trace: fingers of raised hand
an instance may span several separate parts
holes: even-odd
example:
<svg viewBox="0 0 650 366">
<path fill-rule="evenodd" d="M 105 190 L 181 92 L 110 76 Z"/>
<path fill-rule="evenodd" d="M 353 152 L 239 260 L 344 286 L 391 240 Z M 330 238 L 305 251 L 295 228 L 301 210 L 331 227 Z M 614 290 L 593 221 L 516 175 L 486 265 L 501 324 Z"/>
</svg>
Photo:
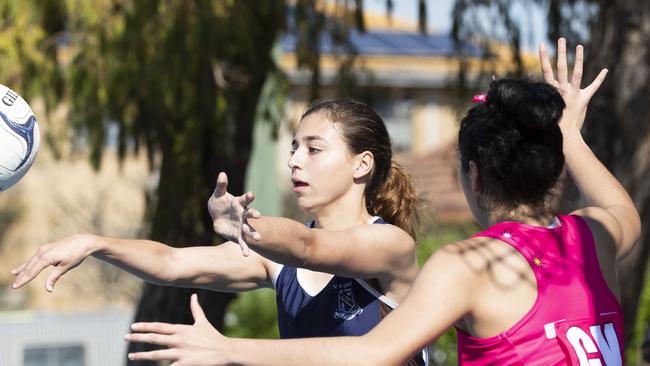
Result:
<svg viewBox="0 0 650 366">
<path fill-rule="evenodd" d="M 249 208 L 245 210 L 243 215 L 245 220 L 252 219 L 256 219 L 260 217 L 261 217 L 261 213 L 257 210 L 252 208 Z"/>
<path fill-rule="evenodd" d="M 242 255 L 247 258 L 250 254 L 250 250 L 247 244 L 243 238 L 241 236 L 238 240 L 238 244 L 240 245 L 242 251 Z"/>
<path fill-rule="evenodd" d="M 557 87 L 559 86 L 557 81 L 554 75 L 553 70 L 548 54 L 548 50 L 544 44 L 540 44 L 539 49 L 539 54 L 542 71 L 543 76 L 545 81 L 549 84 Z"/>
<path fill-rule="evenodd" d="M 215 189 L 214 194 L 216 197 L 220 197 L 227 193 L 228 179 L 226 173 L 222 172 L 221 171 L 218 175 L 217 182 Z"/>
<path fill-rule="evenodd" d="M 608 70 L 606 69 L 602 69 L 594 81 L 584 89 L 586 91 L 588 99 L 589 98 L 591 98 L 599 88 L 604 81 L 608 72 Z"/>
<path fill-rule="evenodd" d="M 174 349 L 163 349 L 165 350 L 160 350 L 145 352 L 132 353 L 128 354 L 129 360 L 167 360 L 174 361 L 179 358 L 178 351 Z"/>
<path fill-rule="evenodd" d="M 250 192 L 248 192 L 242 195 L 237 198 L 239 202 L 242 207 L 246 207 L 246 206 L 254 201 L 255 197 L 254 193 Z"/>
<path fill-rule="evenodd" d="M 571 84 L 574 88 L 580 89 L 581 80 L 583 75 L 583 69 L 584 51 L 582 45 L 578 45 L 576 48 L 576 53 L 574 66 L 572 75 Z"/>
<path fill-rule="evenodd" d="M 558 82 L 562 85 L 566 85 L 568 82 L 568 71 L 566 53 L 566 41 L 563 37 L 558 39 L 557 58 L 557 64 Z"/>
<path fill-rule="evenodd" d="M 261 235 L 253 229 L 250 225 L 246 224 L 243 224 L 242 230 L 245 237 L 251 238 L 256 241 L 262 240 L 261 239 Z"/>
</svg>

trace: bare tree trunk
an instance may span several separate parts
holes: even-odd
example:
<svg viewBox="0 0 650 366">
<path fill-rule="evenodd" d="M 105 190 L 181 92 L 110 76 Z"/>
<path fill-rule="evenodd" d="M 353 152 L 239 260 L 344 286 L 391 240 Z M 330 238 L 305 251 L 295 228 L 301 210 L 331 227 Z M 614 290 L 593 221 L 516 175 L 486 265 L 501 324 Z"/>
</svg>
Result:
<svg viewBox="0 0 650 366">
<path fill-rule="evenodd" d="M 625 316 L 625 341 L 629 342 L 633 333 L 641 291 L 643 287 L 650 247 L 650 169 L 650 2 L 646 0 L 601 0 L 599 18 L 592 32 L 585 80 L 592 80 L 602 67 L 610 69 L 606 81 L 594 98 L 587 119 L 585 134 L 587 141 L 596 154 L 623 184 L 632 197 L 640 213 L 643 227 L 641 239 L 630 255 L 619 263 L 619 279 L 623 309 Z"/>
</svg>

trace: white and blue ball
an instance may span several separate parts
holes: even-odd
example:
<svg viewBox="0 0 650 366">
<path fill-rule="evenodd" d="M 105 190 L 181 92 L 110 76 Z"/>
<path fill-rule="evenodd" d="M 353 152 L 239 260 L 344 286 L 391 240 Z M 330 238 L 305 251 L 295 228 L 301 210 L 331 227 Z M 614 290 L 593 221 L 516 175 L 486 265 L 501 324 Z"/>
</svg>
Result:
<svg viewBox="0 0 650 366">
<path fill-rule="evenodd" d="M 37 121 L 28 103 L 18 94 L 4 85 L 0 85 L 0 192 L 12 186 L 26 174 L 35 159 L 39 147 L 40 137 Z"/>
</svg>

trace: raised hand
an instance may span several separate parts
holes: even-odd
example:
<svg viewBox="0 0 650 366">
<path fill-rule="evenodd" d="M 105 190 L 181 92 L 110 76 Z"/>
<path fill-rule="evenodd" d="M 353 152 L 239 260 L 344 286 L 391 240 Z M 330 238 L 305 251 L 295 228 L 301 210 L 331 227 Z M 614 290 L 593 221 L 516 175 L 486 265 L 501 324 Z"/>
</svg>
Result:
<svg viewBox="0 0 650 366">
<path fill-rule="evenodd" d="M 260 215 L 257 211 L 248 211 L 247 205 L 251 203 L 255 198 L 253 192 L 248 192 L 240 196 L 234 196 L 227 192 L 228 179 L 226 174 L 222 172 L 218 176 L 215 189 L 208 201 L 208 209 L 213 221 L 213 227 L 215 232 L 226 239 L 240 245 L 244 256 L 248 256 L 250 251 L 244 238 L 244 234 L 248 234 L 252 237 L 256 237 L 250 226 L 246 225 L 246 219 Z"/>
<path fill-rule="evenodd" d="M 94 235 L 86 234 L 77 234 L 62 239 L 39 247 L 36 253 L 26 262 L 10 272 L 16 277 L 11 287 L 16 289 L 21 287 L 32 280 L 42 271 L 47 267 L 53 266 L 54 268 L 47 278 L 45 285 L 47 291 L 52 292 L 55 284 L 62 275 L 79 265 L 85 258 L 92 254 L 93 250 L 93 245 L 97 240 Z"/>
<path fill-rule="evenodd" d="M 559 125 L 565 137 L 575 133 L 579 133 L 584 121 L 588 103 L 603 82 L 607 73 L 607 69 L 602 69 L 594 81 L 583 89 L 580 86 L 583 74 L 583 65 L 584 57 L 582 44 L 576 47 L 576 57 L 572 75 L 570 81 L 569 79 L 566 52 L 566 41 L 563 37 L 558 40 L 557 55 L 557 79 L 555 78 L 545 45 L 540 43 L 539 54 L 543 76 L 546 82 L 557 88 L 565 101 L 566 105 Z"/>
<path fill-rule="evenodd" d="M 214 366 L 227 364 L 227 338 L 220 334 L 208 321 L 197 299 L 197 294 L 192 294 L 190 302 L 191 311 L 194 319 L 194 325 L 159 323 L 136 323 L 131 326 L 133 333 L 125 335 L 125 339 L 134 342 L 146 343 L 165 346 L 167 349 L 145 352 L 132 353 L 127 356 L 131 360 L 163 360 L 174 361 L 170 366 L 184 365 L 201 366 Z"/>
</svg>

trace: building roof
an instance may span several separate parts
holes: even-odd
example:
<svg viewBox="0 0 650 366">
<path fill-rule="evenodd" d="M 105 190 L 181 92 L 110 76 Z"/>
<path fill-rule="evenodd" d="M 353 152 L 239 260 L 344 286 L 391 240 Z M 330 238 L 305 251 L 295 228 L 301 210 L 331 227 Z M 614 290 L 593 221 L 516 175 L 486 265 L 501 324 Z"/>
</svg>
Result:
<svg viewBox="0 0 650 366">
<path fill-rule="evenodd" d="M 449 84 L 450 78 L 457 74 L 456 61 L 460 59 L 455 56 L 454 43 L 450 35 L 438 34 L 422 34 L 418 32 L 383 30 L 370 30 L 364 33 L 352 29 L 350 36 L 352 48 L 357 55 L 364 59 L 363 67 L 372 72 L 372 78 L 358 78 L 357 83 L 362 86 L 369 82 L 387 87 L 412 88 L 438 88 Z M 321 83 L 326 86 L 334 83 L 339 72 L 337 55 L 348 54 L 350 50 L 333 42 L 331 35 L 323 33 L 320 45 L 321 61 Z M 297 38 L 294 34 L 286 33 L 280 41 L 283 53 L 280 63 L 294 85 L 309 85 L 311 78 L 309 70 L 298 67 L 296 58 Z M 481 50 L 477 47 L 468 45 L 462 53 L 478 60 Z"/>
<path fill-rule="evenodd" d="M 414 32 L 375 30 L 370 30 L 363 33 L 353 29 L 350 33 L 350 42 L 358 54 L 363 55 L 409 56 L 447 57 L 455 55 L 454 43 L 452 37 L 446 34 L 425 34 Z M 323 33 L 320 45 L 320 53 L 325 54 L 345 53 L 345 49 L 335 43 L 329 34 Z M 293 34 L 287 33 L 281 38 L 282 51 L 289 53 L 295 52 L 298 38 Z M 480 48 L 470 45 L 465 45 L 463 50 L 466 55 L 477 57 L 481 54 Z"/>
</svg>

